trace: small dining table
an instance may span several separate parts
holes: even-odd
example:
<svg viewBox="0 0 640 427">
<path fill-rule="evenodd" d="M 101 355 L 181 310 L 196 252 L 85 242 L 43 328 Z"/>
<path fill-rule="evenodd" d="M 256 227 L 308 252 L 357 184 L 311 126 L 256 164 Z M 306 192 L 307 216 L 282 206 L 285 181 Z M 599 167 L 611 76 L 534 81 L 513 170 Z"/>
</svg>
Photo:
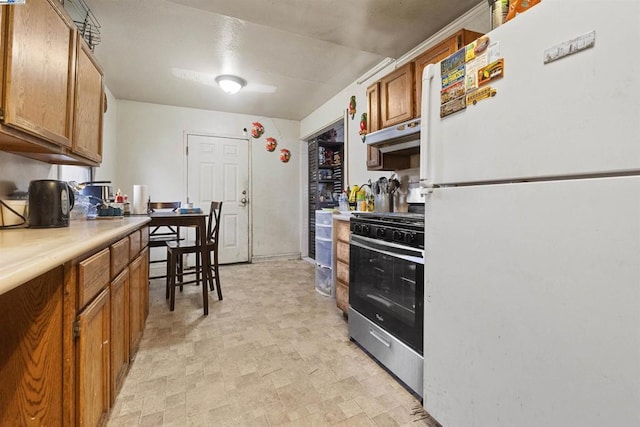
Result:
<svg viewBox="0 0 640 427">
<path fill-rule="evenodd" d="M 205 256 L 206 242 L 206 238 L 199 238 L 206 235 L 207 219 L 209 214 L 204 212 L 198 213 L 185 213 L 162 211 L 148 213 L 151 220 L 149 224 L 151 227 L 156 226 L 168 226 L 191 227 L 196 227 L 196 240 L 201 244 L 201 254 L 203 273 L 202 278 L 203 282 L 204 310 L 206 314 L 208 311 L 208 292 L 207 283 L 209 280 L 211 264 L 209 256 Z M 167 277 L 167 280 L 172 280 L 171 278 Z"/>
</svg>

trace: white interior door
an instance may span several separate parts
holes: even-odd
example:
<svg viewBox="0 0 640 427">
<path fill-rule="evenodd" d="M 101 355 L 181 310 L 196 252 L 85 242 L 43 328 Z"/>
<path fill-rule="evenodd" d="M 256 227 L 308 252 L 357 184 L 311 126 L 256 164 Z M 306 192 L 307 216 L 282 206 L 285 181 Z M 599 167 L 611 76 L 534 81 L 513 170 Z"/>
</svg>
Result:
<svg viewBox="0 0 640 427">
<path fill-rule="evenodd" d="M 248 140 L 242 139 L 196 134 L 187 134 L 187 195 L 190 202 L 208 213 L 211 200 L 222 201 L 222 219 L 220 227 L 219 263 L 249 262 L 249 169 Z"/>
</svg>

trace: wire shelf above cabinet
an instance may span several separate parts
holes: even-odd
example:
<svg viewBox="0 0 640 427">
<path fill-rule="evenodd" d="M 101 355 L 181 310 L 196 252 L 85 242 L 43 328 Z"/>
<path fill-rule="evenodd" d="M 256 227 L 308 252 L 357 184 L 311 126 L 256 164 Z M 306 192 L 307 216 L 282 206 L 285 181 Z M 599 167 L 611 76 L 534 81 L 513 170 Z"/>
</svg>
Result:
<svg viewBox="0 0 640 427">
<path fill-rule="evenodd" d="M 97 19 L 84 0 L 61 0 L 64 7 L 74 21 L 80 35 L 88 45 L 92 52 L 96 46 L 101 40 L 100 31 L 100 25 Z"/>
</svg>

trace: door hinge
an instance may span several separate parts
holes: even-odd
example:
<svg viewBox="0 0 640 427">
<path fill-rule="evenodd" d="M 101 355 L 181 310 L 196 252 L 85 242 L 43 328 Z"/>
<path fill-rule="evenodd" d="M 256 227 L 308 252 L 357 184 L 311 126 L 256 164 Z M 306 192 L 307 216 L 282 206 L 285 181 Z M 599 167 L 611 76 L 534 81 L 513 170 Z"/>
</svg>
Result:
<svg viewBox="0 0 640 427">
<path fill-rule="evenodd" d="M 81 329 L 80 327 L 80 323 L 79 321 L 75 321 L 73 327 L 73 337 L 75 338 L 79 338 Z"/>
<path fill-rule="evenodd" d="M 186 146 L 185 150 L 186 152 L 187 157 L 189 154 L 189 148 L 190 147 Z"/>
</svg>

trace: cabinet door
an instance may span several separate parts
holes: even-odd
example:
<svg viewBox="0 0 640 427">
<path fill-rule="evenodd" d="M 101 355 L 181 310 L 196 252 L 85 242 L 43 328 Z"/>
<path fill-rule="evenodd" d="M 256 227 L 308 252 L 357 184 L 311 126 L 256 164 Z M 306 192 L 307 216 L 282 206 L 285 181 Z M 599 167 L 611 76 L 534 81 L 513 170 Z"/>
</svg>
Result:
<svg viewBox="0 0 640 427">
<path fill-rule="evenodd" d="M 343 312 L 343 315 L 347 315 L 349 306 L 348 295 L 348 286 L 344 285 L 342 282 L 338 281 L 336 285 L 336 304 L 339 309 Z"/>
<path fill-rule="evenodd" d="M 148 317 L 149 313 L 149 251 L 147 247 L 141 252 L 140 256 L 142 259 L 142 264 L 140 274 L 141 274 L 142 292 L 142 306 L 143 310 L 142 325 L 142 329 L 144 329 L 144 325 Z"/>
<path fill-rule="evenodd" d="M 384 128 L 412 119 L 414 115 L 414 62 L 409 62 L 380 80 L 380 100 L 381 126 Z"/>
<path fill-rule="evenodd" d="M 112 281 L 110 285 L 111 303 L 111 369 L 110 388 L 111 404 L 113 404 L 115 398 L 123 383 L 129 364 L 129 270 L 125 269 L 119 276 Z"/>
<path fill-rule="evenodd" d="M 145 321 L 148 313 L 148 247 L 129 265 L 130 278 L 129 301 L 129 314 L 130 336 L 129 342 L 130 350 L 130 359 L 133 360 L 141 339 Z"/>
<path fill-rule="evenodd" d="M 102 129 L 104 101 L 103 80 L 103 73 L 98 63 L 95 59 L 89 48 L 82 38 L 78 38 L 75 96 L 73 146 L 73 152 L 96 162 L 102 162 Z"/>
<path fill-rule="evenodd" d="M 73 111 L 73 94 L 75 75 L 75 63 L 76 29 L 74 24 L 67 15 L 59 10 L 60 4 L 54 0 L 31 0 L 22 5 L 2 6 L 9 9 L 6 45 L 3 107 L 5 124 L 64 147 L 71 147 Z"/>
<path fill-rule="evenodd" d="M 109 373 L 110 359 L 110 292 L 107 286 L 96 299 L 79 314 L 77 320 L 79 327 L 79 337 L 77 345 L 77 395 L 78 424 L 82 426 L 93 426 L 102 425 L 107 420 L 110 404 L 110 377 Z"/>
<path fill-rule="evenodd" d="M 439 62 L 454 53 L 467 44 L 470 43 L 483 34 L 463 29 L 423 53 L 415 59 L 415 72 L 416 104 L 416 117 L 421 116 L 422 82 L 422 77 L 424 69 L 430 64 Z"/>
<path fill-rule="evenodd" d="M 380 99 L 379 95 L 380 91 L 380 84 L 377 82 L 367 88 L 366 92 L 368 108 L 367 125 L 367 132 L 370 133 L 376 131 L 380 129 Z"/>
<path fill-rule="evenodd" d="M 63 408 L 67 407 L 63 385 L 65 350 L 63 309 L 64 287 L 63 267 L 59 267 L 8 292 L 0 295 L 0 372 L 0 425 L 5 426 L 21 425 L 54 426 L 73 425 L 72 419 L 63 419 L 66 414 Z"/>
<path fill-rule="evenodd" d="M 380 129 L 380 86 L 379 82 L 377 82 L 367 88 L 367 101 L 368 107 L 367 128 L 367 132 L 370 133 Z M 381 165 L 381 158 L 379 150 L 376 148 L 371 146 L 367 146 L 367 166 L 369 169 L 373 169 Z"/>
</svg>

